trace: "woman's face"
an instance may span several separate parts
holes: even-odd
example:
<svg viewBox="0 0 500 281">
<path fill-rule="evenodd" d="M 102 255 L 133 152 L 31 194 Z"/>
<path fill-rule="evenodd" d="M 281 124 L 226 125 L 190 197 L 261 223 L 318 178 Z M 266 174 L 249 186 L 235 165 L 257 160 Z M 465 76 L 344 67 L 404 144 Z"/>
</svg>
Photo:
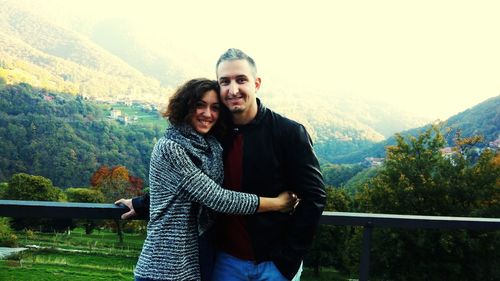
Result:
<svg viewBox="0 0 500 281">
<path fill-rule="evenodd" d="M 211 91 L 206 92 L 200 101 L 196 102 L 195 109 L 193 116 L 191 118 L 191 125 L 197 132 L 201 134 L 205 134 L 209 132 L 211 128 L 215 125 L 219 117 L 220 105 L 217 93 L 213 90 L 209 90 Z"/>
</svg>

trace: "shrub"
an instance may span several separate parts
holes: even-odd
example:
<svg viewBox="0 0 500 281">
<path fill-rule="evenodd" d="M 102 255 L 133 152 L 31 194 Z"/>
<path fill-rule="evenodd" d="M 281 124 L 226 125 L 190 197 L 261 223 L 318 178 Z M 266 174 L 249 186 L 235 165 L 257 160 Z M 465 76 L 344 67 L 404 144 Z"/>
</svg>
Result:
<svg viewBox="0 0 500 281">
<path fill-rule="evenodd" d="M 9 224 L 9 220 L 6 218 L 0 218 L 0 246 L 11 247 L 13 247 L 17 246 L 17 237 L 12 231 Z"/>
</svg>

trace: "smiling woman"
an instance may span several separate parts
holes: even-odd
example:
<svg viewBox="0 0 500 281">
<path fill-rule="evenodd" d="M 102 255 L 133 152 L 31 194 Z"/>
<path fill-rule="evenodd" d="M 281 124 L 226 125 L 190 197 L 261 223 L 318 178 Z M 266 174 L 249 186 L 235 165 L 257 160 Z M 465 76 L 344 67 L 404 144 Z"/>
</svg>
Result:
<svg viewBox="0 0 500 281">
<path fill-rule="evenodd" d="M 205 134 L 209 132 L 211 128 L 215 125 L 219 117 L 220 105 L 219 100 L 217 94 L 214 90 L 210 90 L 205 94 L 201 100 L 197 102 L 194 111 L 194 113 L 191 118 L 191 125 L 197 132 L 201 134 Z"/>
<path fill-rule="evenodd" d="M 191 125 L 195 131 L 201 134 L 207 134 L 214 126 L 214 131 L 217 131 L 220 123 L 218 121 L 220 113 L 220 106 L 218 94 L 219 88 L 217 82 L 205 79 L 192 79 L 180 87 L 174 95 L 170 99 L 167 109 L 163 114 L 169 121 L 172 125 L 179 126 L 185 124 Z"/>
</svg>

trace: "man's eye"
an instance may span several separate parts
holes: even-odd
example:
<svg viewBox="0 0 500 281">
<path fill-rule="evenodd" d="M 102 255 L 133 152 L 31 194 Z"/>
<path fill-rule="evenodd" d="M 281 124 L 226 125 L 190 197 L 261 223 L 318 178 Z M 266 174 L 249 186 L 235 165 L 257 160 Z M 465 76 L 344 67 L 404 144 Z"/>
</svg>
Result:
<svg viewBox="0 0 500 281">
<path fill-rule="evenodd" d="M 238 78 L 237 81 L 239 84 L 245 83 L 247 80 L 248 79 L 242 78 Z"/>
<path fill-rule="evenodd" d="M 221 85 L 228 85 L 228 81 L 226 80 L 220 80 L 219 83 Z"/>
</svg>

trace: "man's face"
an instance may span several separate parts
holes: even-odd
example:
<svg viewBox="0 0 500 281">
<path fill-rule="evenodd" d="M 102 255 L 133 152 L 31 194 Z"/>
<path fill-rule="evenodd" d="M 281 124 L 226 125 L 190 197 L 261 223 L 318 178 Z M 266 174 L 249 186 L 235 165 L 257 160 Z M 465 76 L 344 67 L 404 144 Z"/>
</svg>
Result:
<svg viewBox="0 0 500 281">
<path fill-rule="evenodd" d="M 232 114 L 240 114 L 244 115 L 252 111 L 252 110 L 256 112 L 257 107 L 256 98 L 256 93 L 260 86 L 261 81 L 260 78 L 254 78 L 250 65 L 246 60 L 231 60 L 229 61 L 224 61 L 220 63 L 217 69 L 217 76 L 220 87 L 222 103 L 229 109 Z"/>
</svg>

